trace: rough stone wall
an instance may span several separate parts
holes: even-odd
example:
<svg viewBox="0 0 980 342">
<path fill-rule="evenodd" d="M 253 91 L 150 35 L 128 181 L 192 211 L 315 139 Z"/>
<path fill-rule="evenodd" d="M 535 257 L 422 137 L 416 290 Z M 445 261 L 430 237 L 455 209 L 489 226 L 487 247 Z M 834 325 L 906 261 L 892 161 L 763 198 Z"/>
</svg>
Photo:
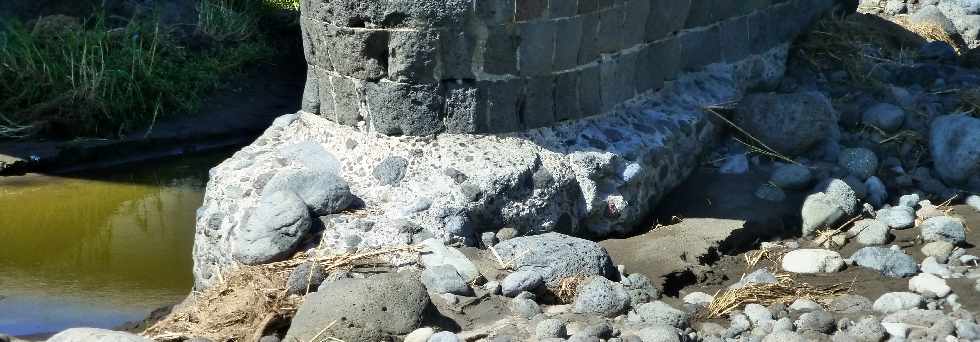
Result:
<svg viewBox="0 0 980 342">
<path fill-rule="evenodd" d="M 303 0 L 301 12 L 306 56 L 309 66 L 303 109 L 344 125 L 359 127 L 387 135 L 428 135 L 438 133 L 504 133 L 548 126 L 557 122 L 610 113 L 628 100 L 658 89 L 684 71 L 695 71 L 713 63 L 734 63 L 789 41 L 819 13 L 831 7 L 832 0 L 326 0 Z"/>
</svg>

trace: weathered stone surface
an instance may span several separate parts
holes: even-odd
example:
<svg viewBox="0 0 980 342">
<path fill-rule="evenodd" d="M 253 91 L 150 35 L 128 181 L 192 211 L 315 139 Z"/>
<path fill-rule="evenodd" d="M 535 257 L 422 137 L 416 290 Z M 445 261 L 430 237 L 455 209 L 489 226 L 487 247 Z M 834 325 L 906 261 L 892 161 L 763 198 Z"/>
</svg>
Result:
<svg viewBox="0 0 980 342">
<path fill-rule="evenodd" d="M 421 244 L 426 248 L 420 258 L 423 264 L 427 267 L 433 267 L 441 265 L 447 265 L 451 266 L 456 270 L 466 283 L 473 283 L 481 276 L 479 271 L 475 265 L 461 252 L 457 249 L 446 246 L 440 241 L 435 239 L 428 239 Z"/>
<path fill-rule="evenodd" d="M 810 169 L 804 166 L 795 164 L 787 164 L 778 167 L 774 170 L 770 178 L 771 182 L 778 187 L 790 190 L 800 190 L 804 189 L 810 185 L 813 177 Z"/>
<path fill-rule="evenodd" d="M 874 152 L 865 148 L 850 148 L 842 151 L 839 157 L 839 165 L 851 174 L 857 177 L 862 181 L 867 179 L 876 173 L 878 166 L 878 159 Z"/>
<path fill-rule="evenodd" d="M 966 231 L 962 219 L 943 216 L 926 219 L 920 226 L 922 238 L 927 241 L 945 241 L 955 245 L 965 241 Z"/>
<path fill-rule="evenodd" d="M 327 215 L 336 213 L 349 207 L 354 199 L 347 181 L 336 173 L 328 169 L 312 168 L 305 167 L 298 169 L 288 169 L 279 172 L 270 180 L 262 190 L 263 195 L 286 191 L 294 193 L 315 213 L 319 215 Z"/>
<path fill-rule="evenodd" d="M 505 277 L 501 283 L 501 288 L 502 294 L 509 297 L 513 297 L 525 291 L 529 292 L 533 292 L 538 288 L 544 284 L 544 280 L 541 275 L 541 274 L 534 270 L 522 270 L 510 274 Z"/>
<path fill-rule="evenodd" d="M 886 103 L 879 103 L 869 108 L 863 113 L 862 120 L 866 125 L 873 125 L 887 132 L 894 132 L 901 128 L 905 120 L 906 113 L 902 108 L 892 104 Z"/>
<path fill-rule="evenodd" d="M 689 325 L 690 314 L 672 307 L 664 302 L 656 301 L 637 306 L 629 313 L 628 320 L 636 322 L 641 322 L 647 324 L 664 325 L 676 328 L 685 328 Z"/>
<path fill-rule="evenodd" d="M 817 187 L 818 192 L 807 197 L 804 202 L 801 210 L 802 224 L 802 236 L 809 236 L 815 233 L 819 228 L 827 228 L 840 221 L 843 217 L 854 214 L 858 202 L 857 195 L 846 182 L 838 179 L 831 179 L 823 183 Z"/>
<path fill-rule="evenodd" d="M 902 252 L 880 247 L 865 247 L 854 253 L 851 258 L 857 265 L 873 269 L 878 271 L 887 276 L 896 278 L 907 277 L 914 275 L 918 272 L 918 267 L 913 257 Z"/>
<path fill-rule="evenodd" d="M 825 133 L 837 127 L 837 114 L 828 99 L 820 93 L 814 92 L 788 94 L 762 93 L 748 95 L 738 104 L 734 122 L 770 147 L 781 153 L 793 156 L 805 152 L 827 137 Z"/>
<path fill-rule="evenodd" d="M 922 296 L 918 294 L 909 292 L 891 292 L 884 294 L 875 301 L 873 305 L 874 310 L 882 314 L 888 314 L 904 310 L 918 308 L 924 305 L 924 300 Z"/>
<path fill-rule="evenodd" d="M 574 312 L 578 313 L 591 314 L 607 317 L 614 317 L 624 312 L 628 307 L 630 303 L 630 298 L 622 284 L 608 280 L 604 277 L 596 276 L 581 284 L 577 289 L 577 294 L 574 301 Z"/>
<path fill-rule="evenodd" d="M 52 342 L 79 342 L 88 341 L 111 342 L 150 342 L 152 340 L 136 335 L 130 333 L 103 329 L 91 328 L 72 328 L 63 331 L 49 338 L 47 341 Z"/>
<path fill-rule="evenodd" d="M 308 209 L 299 196 L 292 192 L 286 191 L 278 191 L 264 195 L 258 203 L 258 207 L 241 230 L 232 235 L 231 247 L 234 258 L 239 262 L 253 265 L 283 260 L 293 254 L 301 241 L 309 235 L 312 221 Z"/>
<path fill-rule="evenodd" d="M 933 121 L 930 133 L 930 149 L 936 171 L 943 180 L 952 184 L 968 184 L 974 186 L 980 186 L 980 177 L 980 120 L 965 114 L 957 114 L 939 117 Z"/>
<path fill-rule="evenodd" d="M 652 0 L 607 2 L 603 1 L 490 0 L 406 1 L 304 0 L 301 7 L 304 51 L 311 70 L 303 107 L 335 122 L 354 127 L 363 123 L 384 135 L 429 135 L 447 131 L 451 133 L 502 133 L 551 125 L 559 121 L 608 113 L 645 91 L 660 88 L 665 80 L 673 80 L 679 70 L 699 71 L 711 64 L 737 63 L 789 41 L 818 14 L 830 8 L 832 1 L 751 2 L 745 3 Z M 520 115 L 511 117 L 510 110 L 482 111 L 476 106 L 460 111 L 459 89 L 446 85 L 461 82 L 522 84 L 509 90 Z M 572 76 L 595 86 L 599 92 L 569 92 L 579 86 L 570 85 Z M 580 95 L 587 102 L 565 108 Z M 492 101 L 493 105 L 509 107 L 510 101 Z M 493 127 L 498 122 L 516 123 Z M 596 77 L 602 71 L 601 87 Z"/>
<path fill-rule="evenodd" d="M 312 340 L 321 330 L 332 322 L 336 322 L 329 331 L 330 336 L 347 341 L 377 341 L 395 335 L 406 335 L 419 327 L 423 310 L 430 302 L 424 286 L 420 282 L 418 273 L 406 272 L 395 274 L 391 273 L 378 275 L 363 279 L 341 279 L 323 284 L 316 293 L 307 296 L 298 311 L 284 340 L 298 339 L 304 341 Z"/>
<path fill-rule="evenodd" d="M 873 219 L 866 219 L 855 222 L 850 231 L 857 231 L 856 236 L 857 242 L 863 245 L 882 245 L 888 243 L 891 236 L 888 225 Z"/>
<path fill-rule="evenodd" d="M 326 279 L 328 274 L 324 272 L 323 268 L 309 261 L 303 263 L 298 266 L 291 272 L 287 281 L 286 290 L 288 294 L 292 294 L 305 295 L 306 293 L 316 291 L 320 284 Z"/>
<path fill-rule="evenodd" d="M 422 273 L 421 278 L 428 291 L 439 294 L 448 293 L 458 295 L 468 295 L 472 294 L 472 290 L 455 268 L 450 265 L 436 265 L 438 266 L 427 267 Z"/>
<path fill-rule="evenodd" d="M 281 170 L 308 167 L 304 162 L 280 155 L 279 149 L 305 141 L 316 143 L 335 156 L 360 210 L 343 212 L 323 217 L 323 229 L 317 237 L 324 248 L 343 250 L 420 242 L 429 238 L 477 246 L 482 232 L 512 227 L 517 235 L 558 231 L 572 235 L 598 237 L 628 232 L 638 226 L 655 203 L 690 174 L 704 148 L 716 139 L 719 129 L 702 110 L 703 106 L 732 101 L 748 85 L 782 75 L 786 45 L 750 60 L 751 67 L 719 68 L 708 74 L 686 74 L 614 114 L 504 136 L 484 135 L 442 134 L 425 138 L 408 137 L 384 138 L 366 127 L 350 127 L 304 112 L 272 127 L 255 143 L 213 169 L 203 208 L 199 211 L 195 247 L 195 278 L 200 289 L 217 279 L 217 272 L 230 269 L 237 264 L 230 254 L 229 232 L 240 229 L 259 197 L 255 190 Z M 501 87 L 477 95 L 487 111 L 511 111 L 517 124 L 518 97 L 504 94 L 520 87 L 508 81 L 493 81 Z M 387 185 L 372 174 L 386 157 L 404 157 L 407 167 L 399 182 Z M 507 109 L 509 102 L 489 101 L 490 94 L 499 99 L 512 96 L 514 106 Z M 507 122 L 494 115 L 493 126 L 509 127 Z M 444 171 L 448 166 L 459 172 L 448 174 Z"/>
<path fill-rule="evenodd" d="M 800 249 L 791 251 L 784 256 L 781 263 L 783 270 L 788 272 L 809 274 L 820 273 L 832 273 L 840 271 L 844 266 L 844 261 L 840 254 L 834 251 L 819 249 Z"/>
<path fill-rule="evenodd" d="M 540 235 L 514 238 L 500 243 L 494 247 L 503 260 L 511 261 L 515 270 L 537 270 L 548 285 L 557 285 L 562 279 L 575 276 L 600 276 L 610 278 L 616 278 L 616 269 L 604 248 L 594 242 L 557 233 L 549 233 Z"/>
</svg>

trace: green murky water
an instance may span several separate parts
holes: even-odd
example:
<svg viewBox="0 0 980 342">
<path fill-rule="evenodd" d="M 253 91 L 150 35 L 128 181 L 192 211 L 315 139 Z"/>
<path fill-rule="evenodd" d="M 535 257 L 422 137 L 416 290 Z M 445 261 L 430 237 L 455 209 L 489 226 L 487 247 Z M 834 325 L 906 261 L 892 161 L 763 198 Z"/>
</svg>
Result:
<svg viewBox="0 0 980 342">
<path fill-rule="evenodd" d="M 15 335 L 46 333 L 74 326 L 114 327 L 124 322 L 141 319 L 153 309 L 178 302 L 189 293 L 192 284 L 191 261 L 195 212 L 201 203 L 208 170 L 230 153 L 224 152 L 78 175 L 58 176 L 32 175 L 0 178 L 0 332 Z"/>
</svg>

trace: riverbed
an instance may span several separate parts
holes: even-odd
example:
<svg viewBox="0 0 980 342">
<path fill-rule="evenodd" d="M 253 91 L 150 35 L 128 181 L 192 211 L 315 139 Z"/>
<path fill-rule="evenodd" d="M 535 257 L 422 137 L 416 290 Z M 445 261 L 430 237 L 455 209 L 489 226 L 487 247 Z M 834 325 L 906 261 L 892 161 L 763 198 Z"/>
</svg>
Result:
<svg viewBox="0 0 980 342">
<path fill-rule="evenodd" d="M 152 310 L 181 301 L 190 291 L 193 282 L 191 252 L 193 242 L 195 213 L 201 203 L 209 169 L 233 152 L 221 151 L 119 168 L 66 175 L 29 175 L 0 178 L 0 277 L 0 332 L 17 336 L 49 333 L 76 326 L 112 328 L 126 322 L 143 319 Z"/>
</svg>

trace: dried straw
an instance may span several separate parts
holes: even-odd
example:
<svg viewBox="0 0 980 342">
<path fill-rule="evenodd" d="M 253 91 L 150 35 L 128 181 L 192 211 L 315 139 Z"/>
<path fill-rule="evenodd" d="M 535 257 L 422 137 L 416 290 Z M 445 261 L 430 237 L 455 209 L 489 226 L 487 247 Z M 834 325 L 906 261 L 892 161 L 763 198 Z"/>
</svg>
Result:
<svg viewBox="0 0 980 342">
<path fill-rule="evenodd" d="M 270 325 L 293 316 L 303 300 L 302 296 L 288 295 L 286 289 L 289 274 L 299 265 L 308 262 L 321 266 L 326 273 L 352 269 L 360 265 L 373 264 L 393 254 L 417 255 L 422 251 L 420 246 L 382 247 L 365 253 L 322 254 L 316 249 L 300 254 L 289 260 L 257 266 L 240 266 L 235 270 L 219 277 L 219 283 L 202 292 L 193 294 L 186 303 L 144 331 L 142 335 L 158 341 L 173 341 L 196 337 L 203 337 L 218 341 L 241 341 L 258 340 Z M 338 341 L 328 336 L 317 336 L 322 341 Z"/>
<path fill-rule="evenodd" d="M 850 291 L 850 284 L 842 283 L 825 287 L 813 287 L 806 283 L 798 282 L 787 274 L 777 274 L 777 283 L 753 283 L 740 288 L 730 289 L 720 294 L 716 294 L 713 301 L 705 309 L 696 315 L 695 319 L 713 319 L 725 317 L 735 310 L 743 309 L 746 304 L 757 304 L 767 306 L 778 303 L 788 304 L 798 299 L 809 299 L 819 303 L 827 304 L 834 298 Z"/>
</svg>

